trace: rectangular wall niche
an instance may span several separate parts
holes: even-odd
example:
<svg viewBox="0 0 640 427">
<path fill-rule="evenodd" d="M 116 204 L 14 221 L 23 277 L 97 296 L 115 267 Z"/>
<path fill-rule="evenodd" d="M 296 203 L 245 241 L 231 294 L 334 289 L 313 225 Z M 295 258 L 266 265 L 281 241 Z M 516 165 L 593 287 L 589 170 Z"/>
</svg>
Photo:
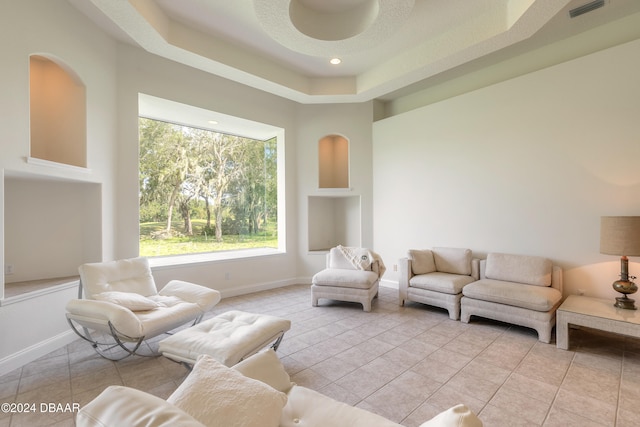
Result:
<svg viewBox="0 0 640 427">
<path fill-rule="evenodd" d="M 319 188 L 349 188 L 349 143 L 347 139 L 338 135 L 328 135 L 319 140 L 318 150 L 319 166 Z"/>
<path fill-rule="evenodd" d="M 18 174 L 4 177 L 4 218 L 5 240 L 4 264 L 11 265 L 12 274 L 5 275 L 5 284 L 53 279 L 78 275 L 78 266 L 87 262 L 101 261 L 102 250 L 101 229 L 101 188 L 100 184 L 59 180 L 43 179 L 25 174 Z"/>
<path fill-rule="evenodd" d="M 361 247 L 361 203 L 360 196 L 308 196 L 308 229 L 309 251 L 326 251 L 338 245 Z"/>
</svg>

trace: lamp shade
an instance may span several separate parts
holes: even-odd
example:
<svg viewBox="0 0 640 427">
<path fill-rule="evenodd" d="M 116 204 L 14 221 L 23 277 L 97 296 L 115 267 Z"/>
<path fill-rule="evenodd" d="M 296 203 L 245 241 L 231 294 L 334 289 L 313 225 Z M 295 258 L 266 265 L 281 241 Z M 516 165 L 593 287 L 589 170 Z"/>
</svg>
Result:
<svg viewBox="0 0 640 427">
<path fill-rule="evenodd" d="M 640 256 L 640 216 L 602 216 L 601 221 L 600 246 L 600 253 L 604 254 L 624 256 Z"/>
</svg>

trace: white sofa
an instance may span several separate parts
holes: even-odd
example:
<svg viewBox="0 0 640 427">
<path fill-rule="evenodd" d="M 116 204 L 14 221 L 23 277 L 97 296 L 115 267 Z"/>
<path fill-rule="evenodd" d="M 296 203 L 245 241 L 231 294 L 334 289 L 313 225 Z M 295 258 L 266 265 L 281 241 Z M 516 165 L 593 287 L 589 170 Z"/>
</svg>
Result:
<svg viewBox="0 0 640 427">
<path fill-rule="evenodd" d="M 273 350 L 266 350 L 250 357 L 231 368 L 226 367 L 209 356 L 200 356 L 191 373 L 166 401 L 141 391 L 123 386 L 110 386 L 78 412 L 76 419 L 76 427 L 122 426 L 135 427 L 147 426 L 186 427 L 197 426 L 228 427 L 402 427 L 397 424 L 371 412 L 339 402 L 312 390 L 292 383 L 282 364 Z M 423 423 L 421 427 L 481 427 L 482 423 L 466 406 L 459 404 Z"/>
<path fill-rule="evenodd" d="M 447 309 L 452 320 L 458 320 L 460 316 L 460 301 L 462 297 L 462 290 L 464 286 L 479 279 L 479 260 L 472 257 L 472 250 L 464 248 L 451 248 L 435 247 L 431 249 L 409 250 L 406 257 L 399 260 L 400 275 L 399 280 L 399 303 L 402 307 L 406 301 L 413 301 Z"/>
<path fill-rule="evenodd" d="M 480 261 L 480 279 L 463 287 L 461 303 L 461 322 L 468 323 L 472 315 L 483 317 L 532 328 L 538 332 L 539 341 L 550 343 L 552 330 L 555 325 L 556 311 L 562 300 L 562 269 L 547 258 L 534 256 L 494 253 L 489 253 L 485 260 Z"/>
</svg>

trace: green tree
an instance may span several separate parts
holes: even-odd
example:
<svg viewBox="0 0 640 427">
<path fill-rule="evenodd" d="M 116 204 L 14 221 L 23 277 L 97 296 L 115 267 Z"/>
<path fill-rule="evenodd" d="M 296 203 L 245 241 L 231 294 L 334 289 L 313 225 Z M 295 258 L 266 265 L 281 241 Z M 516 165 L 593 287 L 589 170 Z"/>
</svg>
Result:
<svg viewBox="0 0 640 427">
<path fill-rule="evenodd" d="M 184 235 L 193 235 L 192 217 L 207 220 L 203 231 L 208 235 L 213 231 L 217 242 L 222 242 L 224 234 L 258 234 L 271 216 L 277 221 L 277 160 L 276 139 L 262 141 L 140 118 L 140 221 L 159 218 L 166 221 L 165 234 L 170 238 L 173 210 L 177 208 L 184 222 Z"/>
<path fill-rule="evenodd" d="M 237 196 L 236 217 L 244 219 L 244 226 L 248 231 L 249 234 L 259 234 L 263 224 L 267 221 L 269 208 L 267 206 L 269 198 L 268 189 L 273 185 L 270 181 L 274 175 L 271 170 L 275 164 L 269 161 L 268 154 L 270 147 L 270 141 L 246 141 L 248 146 L 246 152 L 247 154 L 245 159 L 243 173 L 240 179 Z"/>
<path fill-rule="evenodd" d="M 209 132 L 210 140 L 206 151 L 203 156 L 203 162 L 201 172 L 206 182 L 203 193 L 210 201 L 208 207 L 212 210 L 215 221 L 215 237 L 218 242 L 222 242 L 223 228 L 223 218 L 225 202 L 228 197 L 228 191 L 234 182 L 241 176 L 245 154 L 245 144 L 239 143 L 242 138 L 231 135 Z"/>
<path fill-rule="evenodd" d="M 140 167 L 140 205 L 161 200 L 167 208 L 166 233 L 170 236 L 174 206 L 184 198 L 183 187 L 189 176 L 193 174 L 197 160 L 194 156 L 194 152 L 189 135 L 182 127 L 163 122 L 141 118 L 139 122 Z"/>
</svg>

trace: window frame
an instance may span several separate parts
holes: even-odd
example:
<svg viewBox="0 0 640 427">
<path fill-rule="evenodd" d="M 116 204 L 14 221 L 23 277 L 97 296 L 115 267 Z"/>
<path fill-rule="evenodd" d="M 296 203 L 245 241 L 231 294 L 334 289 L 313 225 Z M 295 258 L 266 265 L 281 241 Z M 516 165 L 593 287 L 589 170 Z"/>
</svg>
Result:
<svg viewBox="0 0 640 427">
<path fill-rule="evenodd" d="M 138 117 L 172 123 L 178 125 L 239 136 L 252 139 L 265 141 L 276 138 L 277 231 L 277 248 L 254 248 L 156 256 L 148 256 L 151 267 L 156 267 L 217 262 L 239 259 L 281 255 L 286 253 L 285 168 L 285 130 L 279 127 L 217 112 L 145 94 L 139 93 L 139 106 Z M 140 212 L 138 203 L 138 223 Z"/>
</svg>

